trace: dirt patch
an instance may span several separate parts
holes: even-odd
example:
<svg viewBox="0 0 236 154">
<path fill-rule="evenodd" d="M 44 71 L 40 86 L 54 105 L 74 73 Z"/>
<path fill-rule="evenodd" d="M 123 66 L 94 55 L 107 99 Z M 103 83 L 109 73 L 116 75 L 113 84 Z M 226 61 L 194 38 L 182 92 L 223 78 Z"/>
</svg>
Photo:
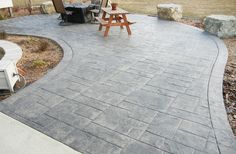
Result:
<svg viewBox="0 0 236 154">
<path fill-rule="evenodd" d="M 228 61 L 225 69 L 224 80 L 223 85 L 224 83 L 224 100 L 226 109 L 228 116 L 229 121 L 233 131 L 236 137 L 236 38 L 232 38 L 234 39 L 224 39 L 224 41 L 228 49 L 229 53 L 228 57 Z"/>
<path fill-rule="evenodd" d="M 43 76 L 49 71 L 57 65 L 62 58 L 63 54 L 62 50 L 59 45 L 58 45 L 54 42 L 48 39 L 29 36 L 25 36 L 7 35 L 6 41 L 7 40 L 13 42 L 17 44 L 21 47 L 23 51 L 22 57 L 19 62 L 18 60 L 17 67 L 19 68 L 19 72 L 23 75 L 26 81 L 26 86 L 39 79 Z M 0 100 L 4 99 L 5 98 L 9 96 L 0 96 Z"/>
<path fill-rule="evenodd" d="M 179 22 L 192 26 L 202 29 L 204 29 L 204 25 L 202 24 L 202 20 L 200 19 L 192 19 L 184 18 L 179 21 Z"/>
</svg>

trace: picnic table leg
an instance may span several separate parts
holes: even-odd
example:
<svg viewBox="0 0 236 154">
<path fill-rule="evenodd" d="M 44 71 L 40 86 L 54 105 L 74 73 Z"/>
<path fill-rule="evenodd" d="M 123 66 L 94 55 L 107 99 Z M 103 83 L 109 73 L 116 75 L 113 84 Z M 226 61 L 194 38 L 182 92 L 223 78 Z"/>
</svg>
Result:
<svg viewBox="0 0 236 154">
<path fill-rule="evenodd" d="M 131 35 L 131 30 L 129 26 L 129 21 L 128 23 L 127 18 L 125 14 L 123 14 L 122 17 L 123 17 L 126 28 L 129 35 Z"/>
<path fill-rule="evenodd" d="M 102 29 L 102 24 L 100 24 L 99 27 L 99 31 L 103 30 Z"/>
<path fill-rule="evenodd" d="M 102 19 L 105 19 L 106 15 L 106 12 L 103 11 Z M 99 27 L 99 31 L 103 30 L 102 29 L 102 24 L 100 24 Z"/>
<path fill-rule="evenodd" d="M 113 15 L 110 15 L 108 23 L 106 26 L 106 29 L 104 33 L 104 37 L 108 36 L 108 31 L 109 33 L 110 26 L 113 20 Z"/>
<path fill-rule="evenodd" d="M 119 15 L 114 16 L 116 17 L 116 21 L 117 23 L 121 23 L 121 20 Z M 123 29 L 123 26 L 121 24 L 120 28 Z"/>
<path fill-rule="evenodd" d="M 99 27 L 99 31 L 103 30 L 102 29 L 102 24 L 100 24 Z"/>
</svg>

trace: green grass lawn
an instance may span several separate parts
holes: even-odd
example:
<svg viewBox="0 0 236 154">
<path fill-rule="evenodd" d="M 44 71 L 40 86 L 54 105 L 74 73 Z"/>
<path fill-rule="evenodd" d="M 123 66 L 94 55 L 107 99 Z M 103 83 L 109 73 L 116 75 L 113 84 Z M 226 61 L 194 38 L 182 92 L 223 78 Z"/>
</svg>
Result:
<svg viewBox="0 0 236 154">
<path fill-rule="evenodd" d="M 184 12 L 184 16 L 187 17 L 191 17 L 196 18 L 203 17 L 210 14 L 221 14 L 232 15 L 236 15 L 236 0 L 111 0 L 119 3 L 119 6 L 133 13 L 152 14 L 156 14 L 156 8 L 157 4 L 164 3 L 175 3 L 180 4 L 183 6 Z M 24 6 L 27 4 L 28 0 L 13 0 L 15 6 Z M 33 4 L 39 4 L 43 1 L 48 1 L 46 0 L 32 0 Z"/>
<path fill-rule="evenodd" d="M 152 14 L 156 14 L 157 9 L 156 8 L 157 4 L 164 3 L 173 3 L 180 4 L 183 6 L 184 12 L 184 16 L 187 17 L 203 17 L 210 14 L 221 14 L 232 15 L 236 15 L 236 0 L 113 0 L 120 4 L 120 7 L 124 8 L 132 12 L 137 13 Z"/>
</svg>

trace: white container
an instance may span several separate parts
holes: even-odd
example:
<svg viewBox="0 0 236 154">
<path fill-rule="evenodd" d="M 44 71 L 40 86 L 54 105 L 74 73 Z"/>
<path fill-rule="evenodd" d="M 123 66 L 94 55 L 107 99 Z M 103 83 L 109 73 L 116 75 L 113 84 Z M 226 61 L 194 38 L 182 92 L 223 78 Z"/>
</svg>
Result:
<svg viewBox="0 0 236 154">
<path fill-rule="evenodd" d="M 5 90 L 10 90 L 10 92 L 14 92 L 14 88 L 13 88 L 16 82 L 20 79 L 19 77 L 16 65 L 11 61 L 1 61 L 0 64 L 0 89 Z"/>
<path fill-rule="evenodd" d="M 0 49 L 1 47 L 4 51 L 4 53 L 5 53 L 0 61 L 0 90 L 10 90 L 10 92 L 14 92 L 14 86 L 16 82 L 20 79 L 17 69 L 16 64 L 20 59 L 22 55 L 22 49 L 16 44 L 8 41 L 2 40 L 0 40 Z"/>
</svg>

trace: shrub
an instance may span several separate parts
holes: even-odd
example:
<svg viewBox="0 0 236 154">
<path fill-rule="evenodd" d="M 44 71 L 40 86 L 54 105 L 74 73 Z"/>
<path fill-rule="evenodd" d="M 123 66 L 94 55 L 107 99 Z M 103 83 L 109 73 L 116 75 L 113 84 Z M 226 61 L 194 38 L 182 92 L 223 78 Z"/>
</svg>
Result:
<svg viewBox="0 0 236 154">
<path fill-rule="evenodd" d="M 39 45 L 38 50 L 40 52 L 42 52 L 46 50 L 49 44 L 48 43 L 46 40 L 42 40 Z"/>
<path fill-rule="evenodd" d="M 47 62 L 46 62 L 43 60 L 38 59 L 33 61 L 32 62 L 31 67 L 36 68 L 42 68 L 47 66 Z"/>
<path fill-rule="evenodd" d="M 7 35 L 5 31 L 0 31 L 0 39 L 6 39 Z"/>
</svg>

